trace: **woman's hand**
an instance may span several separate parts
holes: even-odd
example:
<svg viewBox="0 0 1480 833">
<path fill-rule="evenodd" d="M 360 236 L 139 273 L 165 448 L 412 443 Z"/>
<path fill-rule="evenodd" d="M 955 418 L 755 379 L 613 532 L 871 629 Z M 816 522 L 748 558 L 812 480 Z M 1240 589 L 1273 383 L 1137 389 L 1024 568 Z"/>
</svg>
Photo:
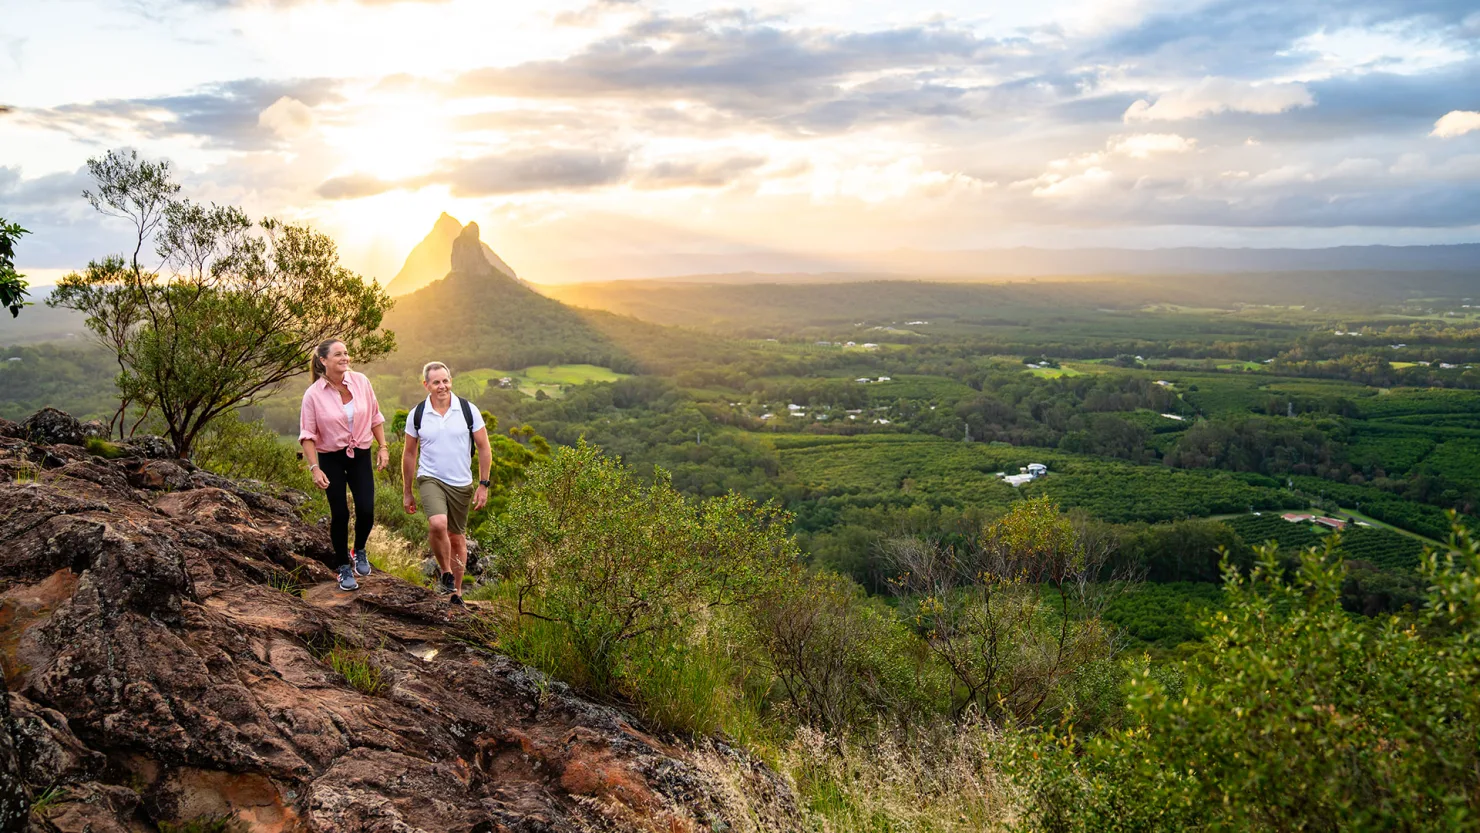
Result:
<svg viewBox="0 0 1480 833">
<path fill-rule="evenodd" d="M 381 444 L 378 451 L 377 458 L 377 470 L 384 471 L 388 466 L 390 457 L 387 445 Z"/>
<path fill-rule="evenodd" d="M 326 490 L 329 486 L 329 479 L 320 467 L 314 467 L 312 470 L 313 481 L 316 487 L 322 490 Z"/>
<path fill-rule="evenodd" d="M 403 504 L 406 514 L 415 514 L 416 510 L 416 505 L 415 498 L 412 492 L 406 491 L 403 495 Z"/>
</svg>

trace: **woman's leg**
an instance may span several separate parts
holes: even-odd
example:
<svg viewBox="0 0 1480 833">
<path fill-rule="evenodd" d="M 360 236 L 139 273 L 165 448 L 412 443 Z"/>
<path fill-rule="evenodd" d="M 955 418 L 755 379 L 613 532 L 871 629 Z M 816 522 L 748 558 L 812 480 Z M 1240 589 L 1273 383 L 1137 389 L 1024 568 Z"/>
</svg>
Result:
<svg viewBox="0 0 1480 833">
<path fill-rule="evenodd" d="M 348 478 L 347 468 L 351 462 L 342 451 L 318 453 L 318 463 L 329 480 L 326 497 L 331 513 L 330 532 L 333 551 L 331 569 L 336 569 L 350 562 L 350 554 L 348 543 L 349 507 L 345 491 Z"/>
<path fill-rule="evenodd" d="M 355 511 L 355 551 L 363 550 L 374 523 L 375 488 L 371 454 L 368 449 L 358 449 L 353 459 L 348 461 L 347 476 L 350 491 L 353 496 Z"/>
</svg>

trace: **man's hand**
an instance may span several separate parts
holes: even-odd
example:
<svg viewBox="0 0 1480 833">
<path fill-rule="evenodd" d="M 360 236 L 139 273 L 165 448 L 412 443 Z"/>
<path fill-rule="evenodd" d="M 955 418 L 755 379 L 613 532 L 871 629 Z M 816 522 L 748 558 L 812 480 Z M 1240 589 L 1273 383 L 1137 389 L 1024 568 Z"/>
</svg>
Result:
<svg viewBox="0 0 1480 833">
<path fill-rule="evenodd" d="M 379 448 L 377 458 L 377 470 L 383 471 L 389 466 L 389 452 L 387 446 L 383 444 Z"/>
<path fill-rule="evenodd" d="M 313 481 L 316 487 L 322 490 L 326 490 L 329 486 L 329 480 L 327 476 L 320 467 L 315 467 L 312 471 Z"/>
<path fill-rule="evenodd" d="M 488 497 L 488 488 L 479 484 L 476 490 L 472 502 L 471 509 L 476 510 L 484 508 L 487 503 Z"/>
<path fill-rule="evenodd" d="M 403 504 L 406 514 L 415 514 L 416 508 L 415 496 L 412 492 L 406 491 L 403 495 Z"/>
</svg>

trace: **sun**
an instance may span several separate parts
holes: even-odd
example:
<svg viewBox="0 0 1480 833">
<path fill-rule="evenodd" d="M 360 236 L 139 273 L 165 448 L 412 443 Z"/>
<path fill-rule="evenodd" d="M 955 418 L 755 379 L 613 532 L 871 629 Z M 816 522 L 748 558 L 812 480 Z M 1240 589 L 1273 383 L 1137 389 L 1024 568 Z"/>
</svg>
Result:
<svg viewBox="0 0 1480 833">
<path fill-rule="evenodd" d="M 450 155 L 455 141 L 455 133 L 444 104 L 428 97 L 399 96 L 381 97 L 361 108 L 340 125 L 327 125 L 324 129 L 325 140 L 338 156 L 338 175 L 371 176 L 388 183 L 403 183 L 414 186 L 413 178 L 430 172 L 440 160 Z"/>
</svg>

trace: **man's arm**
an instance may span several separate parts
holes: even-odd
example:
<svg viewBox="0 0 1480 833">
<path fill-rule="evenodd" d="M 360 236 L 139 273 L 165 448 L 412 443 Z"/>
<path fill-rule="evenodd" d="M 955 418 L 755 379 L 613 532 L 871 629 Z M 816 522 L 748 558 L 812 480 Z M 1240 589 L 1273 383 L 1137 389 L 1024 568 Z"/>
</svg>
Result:
<svg viewBox="0 0 1480 833">
<path fill-rule="evenodd" d="M 492 460 L 492 453 L 486 426 L 475 432 L 474 439 L 478 449 L 479 471 L 478 480 L 480 484 L 475 492 L 472 504 L 472 509 L 481 509 L 487 504 L 489 488 L 482 485 L 482 481 L 487 481 L 490 476 Z"/>
<path fill-rule="evenodd" d="M 405 438 L 401 464 L 403 484 L 403 505 L 407 514 L 414 514 L 416 510 L 414 484 L 419 448 L 419 439 L 408 434 Z"/>
</svg>

